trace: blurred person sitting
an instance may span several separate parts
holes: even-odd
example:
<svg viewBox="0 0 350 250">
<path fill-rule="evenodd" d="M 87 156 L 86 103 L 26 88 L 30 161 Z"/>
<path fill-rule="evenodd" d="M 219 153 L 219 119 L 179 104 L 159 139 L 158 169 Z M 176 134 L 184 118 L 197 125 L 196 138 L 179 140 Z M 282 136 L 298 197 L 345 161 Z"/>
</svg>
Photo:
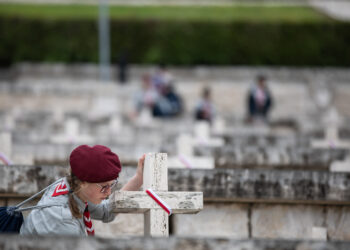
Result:
<svg viewBox="0 0 350 250">
<path fill-rule="evenodd" d="M 249 91 L 247 99 L 248 113 L 248 122 L 252 122 L 262 120 L 260 121 L 266 122 L 268 117 L 268 115 L 273 103 L 272 96 L 269 89 L 268 88 L 266 83 L 267 79 L 264 75 L 258 75 L 256 81 L 256 82 L 251 88 Z"/>
<path fill-rule="evenodd" d="M 206 87 L 202 89 L 202 94 L 201 98 L 196 105 L 195 110 L 195 119 L 198 120 L 204 120 L 210 122 L 212 122 L 215 113 L 215 109 L 214 105 L 211 100 L 211 89 L 207 87 Z"/>
<path fill-rule="evenodd" d="M 173 117 L 181 114 L 183 109 L 182 99 L 181 98 L 176 92 L 174 88 L 173 83 L 168 83 L 163 86 L 161 94 L 157 100 L 156 104 L 154 105 L 153 114 L 154 117 Z"/>
<path fill-rule="evenodd" d="M 142 87 L 140 91 L 135 94 L 134 99 L 134 108 L 135 114 L 133 115 L 137 115 L 141 113 L 143 109 L 147 109 L 151 112 L 152 112 L 159 96 L 156 90 L 152 85 L 151 76 L 148 74 L 144 74 L 142 77 Z"/>
<path fill-rule="evenodd" d="M 172 83 L 174 79 L 173 75 L 169 72 L 166 65 L 165 64 L 161 64 L 155 73 L 152 77 L 152 82 L 156 90 L 160 93 L 162 93 L 164 88 L 168 85 Z"/>
</svg>

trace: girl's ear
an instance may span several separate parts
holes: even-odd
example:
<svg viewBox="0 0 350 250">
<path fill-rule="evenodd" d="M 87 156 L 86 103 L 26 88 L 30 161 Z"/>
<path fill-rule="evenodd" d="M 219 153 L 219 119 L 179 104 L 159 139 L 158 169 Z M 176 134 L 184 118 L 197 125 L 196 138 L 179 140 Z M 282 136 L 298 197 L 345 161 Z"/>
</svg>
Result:
<svg viewBox="0 0 350 250">
<path fill-rule="evenodd" d="M 88 186 L 88 182 L 82 181 L 80 184 L 80 188 L 86 188 Z"/>
</svg>

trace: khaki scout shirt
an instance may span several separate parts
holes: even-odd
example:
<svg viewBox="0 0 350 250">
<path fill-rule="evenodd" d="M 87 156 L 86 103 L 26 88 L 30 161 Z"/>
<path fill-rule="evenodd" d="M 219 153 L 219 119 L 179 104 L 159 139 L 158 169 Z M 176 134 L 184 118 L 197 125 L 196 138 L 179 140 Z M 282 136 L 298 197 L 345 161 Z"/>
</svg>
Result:
<svg viewBox="0 0 350 250">
<path fill-rule="evenodd" d="M 77 218 L 73 217 L 68 204 L 68 194 L 52 197 L 52 195 L 57 185 L 54 185 L 45 192 L 38 204 L 41 205 L 54 204 L 53 206 L 42 208 L 34 208 L 29 215 L 24 221 L 20 230 L 20 235 L 67 235 L 86 236 L 87 234 L 83 218 Z M 104 200 L 101 204 L 97 205 L 90 203 L 88 203 L 90 214 L 92 219 L 101 220 L 104 222 L 109 222 L 113 220 L 116 215 L 110 211 L 109 200 Z M 82 215 L 85 208 L 85 203 L 73 194 Z M 69 186 L 65 177 L 63 180 L 69 190 Z"/>
</svg>

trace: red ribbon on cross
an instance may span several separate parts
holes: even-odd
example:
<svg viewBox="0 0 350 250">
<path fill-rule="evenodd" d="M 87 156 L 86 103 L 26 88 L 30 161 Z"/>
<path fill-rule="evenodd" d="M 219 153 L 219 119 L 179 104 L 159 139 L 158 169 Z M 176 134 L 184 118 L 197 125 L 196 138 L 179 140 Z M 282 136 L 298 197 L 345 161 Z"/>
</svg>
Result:
<svg viewBox="0 0 350 250">
<path fill-rule="evenodd" d="M 157 202 L 157 204 L 158 204 L 167 212 L 169 216 L 172 214 L 172 210 L 169 205 L 162 200 L 152 189 L 147 189 L 146 192 L 153 200 Z"/>
</svg>

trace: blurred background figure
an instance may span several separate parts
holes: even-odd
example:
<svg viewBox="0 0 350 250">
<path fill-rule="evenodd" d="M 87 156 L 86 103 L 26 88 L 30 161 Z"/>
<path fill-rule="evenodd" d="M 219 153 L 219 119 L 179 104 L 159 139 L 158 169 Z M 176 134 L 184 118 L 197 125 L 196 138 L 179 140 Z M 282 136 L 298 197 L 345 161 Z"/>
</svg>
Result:
<svg viewBox="0 0 350 250">
<path fill-rule="evenodd" d="M 247 99 L 248 113 L 248 122 L 253 122 L 260 121 L 267 122 L 269 112 L 272 106 L 272 96 L 270 91 L 267 86 L 266 82 L 267 80 L 266 76 L 262 75 L 258 75 L 256 78 L 256 82 L 251 88 L 249 91 Z"/>
<path fill-rule="evenodd" d="M 154 86 L 160 94 L 166 86 L 167 85 L 171 84 L 174 80 L 174 79 L 173 75 L 169 72 L 167 66 L 164 64 L 160 64 L 158 68 L 152 77 L 152 81 Z"/>
<path fill-rule="evenodd" d="M 123 84 L 127 83 L 128 79 L 128 53 L 126 50 L 122 50 L 118 56 L 117 64 L 118 66 L 118 79 L 119 83 Z"/>
<path fill-rule="evenodd" d="M 173 117 L 177 116 L 181 114 L 183 110 L 183 105 L 182 100 L 178 93 L 175 90 L 174 86 L 172 82 L 171 82 L 163 85 L 163 86 L 153 110 L 153 116 L 156 117 Z"/>
<path fill-rule="evenodd" d="M 142 85 L 141 90 L 135 94 L 134 99 L 134 116 L 136 116 L 141 113 L 143 109 L 148 109 L 152 114 L 155 105 L 159 96 L 157 91 L 155 89 L 152 84 L 151 77 L 149 74 L 144 74 L 142 77 Z"/>
<path fill-rule="evenodd" d="M 204 89 L 203 87 L 201 98 L 198 102 L 195 108 L 195 119 L 198 120 L 204 120 L 210 122 L 212 122 L 213 119 L 215 114 L 215 108 L 213 102 L 212 104 L 211 95 L 211 90 L 209 87 L 205 87 Z"/>
</svg>

